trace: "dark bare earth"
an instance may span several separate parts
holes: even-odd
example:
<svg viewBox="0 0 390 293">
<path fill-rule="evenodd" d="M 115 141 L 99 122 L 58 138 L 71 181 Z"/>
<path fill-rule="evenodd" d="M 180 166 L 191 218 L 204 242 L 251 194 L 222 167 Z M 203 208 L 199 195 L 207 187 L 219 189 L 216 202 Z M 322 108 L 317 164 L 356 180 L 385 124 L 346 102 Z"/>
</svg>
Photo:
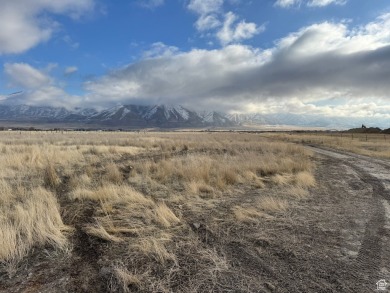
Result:
<svg viewBox="0 0 390 293">
<path fill-rule="evenodd" d="M 170 269 L 171 277 L 170 292 L 355 292 L 375 292 L 377 281 L 381 279 L 390 280 L 390 162 L 357 155 L 312 148 L 315 153 L 317 187 L 310 190 L 310 195 L 307 199 L 292 202 L 287 213 L 274 215 L 272 220 L 265 219 L 259 224 L 249 224 L 239 227 L 230 220 L 223 221 L 233 205 L 240 203 L 250 206 L 257 196 L 277 194 L 280 190 L 276 187 L 247 192 L 221 200 L 216 211 L 205 207 L 202 212 L 195 214 L 189 212 L 183 207 L 182 218 L 188 225 L 187 235 L 198 239 L 197 248 L 207 249 L 226 259 L 229 268 L 215 273 L 215 280 L 208 277 L 214 272 L 202 271 L 207 266 L 196 252 L 190 254 L 190 249 L 177 238 L 176 252 L 181 270 Z M 55 253 L 48 248 L 35 250 L 17 269 L 16 274 L 11 278 L 0 269 L 0 292 L 111 292 L 122 292 L 120 288 L 109 288 L 111 262 L 120 260 L 120 249 L 112 250 L 107 242 L 96 239 L 91 239 L 78 228 L 72 237 L 76 246 L 71 253 Z M 87 205 L 75 218 L 69 217 L 68 221 L 90 221 L 93 216 L 93 207 Z M 164 279 L 167 271 L 165 267 L 156 267 L 154 274 L 156 278 Z M 189 285 L 197 279 L 203 280 L 196 289 Z M 128 292 L 149 292 L 132 286 Z M 142 269 L 142 263 L 135 262 L 129 265 Z M 155 292 L 168 292 L 156 288 Z M 143 282 L 152 282 L 149 278 Z M 61 205 L 67 205 L 65 200 Z"/>
</svg>

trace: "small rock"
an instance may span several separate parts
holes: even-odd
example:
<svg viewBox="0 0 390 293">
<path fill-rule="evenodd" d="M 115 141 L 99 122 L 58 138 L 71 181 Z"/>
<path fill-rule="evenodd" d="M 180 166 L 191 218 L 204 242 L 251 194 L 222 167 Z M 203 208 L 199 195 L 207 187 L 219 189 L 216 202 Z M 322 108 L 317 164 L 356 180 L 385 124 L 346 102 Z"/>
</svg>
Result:
<svg viewBox="0 0 390 293">
<path fill-rule="evenodd" d="M 194 223 L 193 224 L 194 228 L 199 229 L 201 225 L 199 225 L 201 224 L 196 222 Z"/>
<path fill-rule="evenodd" d="M 99 276 L 105 277 L 109 276 L 112 273 L 111 268 L 107 267 L 102 267 L 100 270 L 99 274 L 101 275 Z"/>
<path fill-rule="evenodd" d="M 265 286 L 268 290 L 272 291 L 275 291 L 276 287 L 272 284 L 268 282 L 267 282 L 263 284 L 265 285 Z"/>
</svg>

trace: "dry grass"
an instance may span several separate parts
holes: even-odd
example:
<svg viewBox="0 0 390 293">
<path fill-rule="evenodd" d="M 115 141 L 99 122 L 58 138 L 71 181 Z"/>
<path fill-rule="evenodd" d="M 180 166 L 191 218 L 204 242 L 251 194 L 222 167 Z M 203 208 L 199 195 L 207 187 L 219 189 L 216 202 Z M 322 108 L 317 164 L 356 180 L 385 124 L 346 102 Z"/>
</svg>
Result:
<svg viewBox="0 0 390 293">
<path fill-rule="evenodd" d="M 131 244 L 128 249 L 131 250 L 131 254 L 134 254 L 134 252 L 139 253 L 153 259 L 157 262 L 163 265 L 168 261 L 176 261 L 176 258 L 174 254 L 169 252 L 166 247 L 166 243 L 171 242 L 170 235 L 161 235 L 158 237 L 147 237 L 142 239 L 136 244 Z"/>
<path fill-rule="evenodd" d="M 110 282 L 109 287 L 109 288 L 111 292 L 115 292 L 119 289 L 126 293 L 133 291 L 130 288 L 140 289 L 142 286 L 142 280 L 139 275 L 135 275 L 131 273 L 123 266 L 116 266 L 113 270 L 113 275 Z"/>
<path fill-rule="evenodd" d="M 95 224 L 88 224 L 83 227 L 83 230 L 89 235 L 108 241 L 113 242 L 121 242 L 122 240 L 121 238 L 114 236 L 108 233 L 105 228 L 100 224 L 102 223 L 97 223 Z"/>
<path fill-rule="evenodd" d="M 272 197 L 265 197 L 260 199 L 257 206 L 262 210 L 266 212 L 285 212 L 287 209 L 289 205 L 287 201 L 288 200 Z"/>
<path fill-rule="evenodd" d="M 57 172 L 53 164 L 52 163 L 48 163 L 44 170 L 43 179 L 44 177 L 44 183 L 46 187 L 56 189 L 54 188 L 58 187 L 61 182 L 61 180 L 57 173 Z"/>
<path fill-rule="evenodd" d="M 13 189 L 6 183 L 3 180 L 1 189 L 2 193 L 0 209 L 0 260 L 7 262 L 17 261 L 25 256 L 33 246 L 48 244 L 57 249 L 65 249 L 67 246 L 67 240 L 64 232 L 70 229 L 63 224 L 61 217 L 58 204 L 52 193 L 42 188 L 35 188 L 30 190 L 20 187 Z"/>
<path fill-rule="evenodd" d="M 123 180 L 123 178 L 122 174 L 116 164 L 111 162 L 112 163 L 107 164 L 105 168 L 106 172 L 105 176 L 105 180 L 112 183 L 116 184 L 120 184 Z"/>
<path fill-rule="evenodd" d="M 167 228 L 177 224 L 180 223 L 180 220 L 165 203 L 159 203 L 155 209 L 155 217 L 157 222 L 162 225 L 162 226 Z"/>
<path fill-rule="evenodd" d="M 324 132 L 312 133 L 308 132 L 306 133 L 296 133 L 268 134 L 269 137 L 282 141 L 286 141 L 298 143 L 314 144 L 352 152 L 359 154 L 381 158 L 390 158 L 390 134 L 374 134 L 352 133 L 345 133 L 339 132 L 331 133 Z"/>
<path fill-rule="evenodd" d="M 306 171 L 303 171 L 296 174 L 294 180 L 295 180 L 295 184 L 300 187 L 311 187 L 315 186 L 316 182 L 314 176 L 310 172 Z"/>
<path fill-rule="evenodd" d="M 289 200 L 298 200 L 307 197 L 307 189 L 315 184 L 312 172 L 311 153 L 300 146 L 281 142 L 271 142 L 255 134 L 219 133 L 212 134 L 196 133 L 76 133 L 49 133 L 44 132 L 16 134 L 0 131 L 0 248 L 0 262 L 4 264 L 21 261 L 28 255 L 32 248 L 42 249 L 63 250 L 75 243 L 69 243 L 81 233 L 89 235 L 90 245 L 104 245 L 104 257 L 98 261 L 111 269 L 107 288 L 113 292 L 211 292 L 231 270 L 231 265 L 221 250 L 205 245 L 217 236 L 231 230 L 241 230 L 281 216 L 289 207 Z M 213 228 L 204 225 L 194 230 L 194 223 L 215 215 L 218 221 Z M 268 192 L 276 188 L 283 190 L 290 196 L 267 196 Z M 242 197 L 253 197 L 254 204 L 239 204 Z M 73 230 L 78 231 L 71 237 L 68 232 Z M 243 281 L 242 288 L 247 288 Z"/>
<path fill-rule="evenodd" d="M 271 217 L 265 213 L 260 211 L 259 209 L 251 207 L 244 208 L 240 206 L 236 206 L 233 208 L 233 212 L 236 219 L 241 222 L 248 223 L 257 223 L 262 220 L 266 219 L 270 219 Z"/>
</svg>

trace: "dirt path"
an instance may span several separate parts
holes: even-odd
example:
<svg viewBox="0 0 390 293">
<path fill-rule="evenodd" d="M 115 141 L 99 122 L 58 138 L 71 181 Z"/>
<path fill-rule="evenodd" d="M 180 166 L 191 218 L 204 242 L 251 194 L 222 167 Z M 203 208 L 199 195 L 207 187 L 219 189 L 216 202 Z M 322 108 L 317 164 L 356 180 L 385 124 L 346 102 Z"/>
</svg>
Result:
<svg viewBox="0 0 390 293">
<path fill-rule="evenodd" d="M 356 229 L 352 229 L 344 231 L 344 238 L 346 241 L 341 248 L 344 253 L 350 257 L 349 264 L 352 276 L 359 278 L 358 282 L 363 286 L 360 290 L 367 292 L 373 291 L 375 280 L 385 279 L 390 282 L 390 251 L 389 247 L 390 227 L 390 162 L 355 154 L 313 147 L 308 147 L 313 151 L 320 156 L 326 157 L 329 163 L 340 167 L 336 172 L 340 177 L 341 181 L 348 182 L 352 190 L 360 190 L 362 186 L 359 181 L 364 183 L 369 189 L 366 200 L 363 201 L 365 207 L 361 210 L 356 209 Z M 347 175 L 356 175 L 358 180 L 351 182 Z"/>
</svg>

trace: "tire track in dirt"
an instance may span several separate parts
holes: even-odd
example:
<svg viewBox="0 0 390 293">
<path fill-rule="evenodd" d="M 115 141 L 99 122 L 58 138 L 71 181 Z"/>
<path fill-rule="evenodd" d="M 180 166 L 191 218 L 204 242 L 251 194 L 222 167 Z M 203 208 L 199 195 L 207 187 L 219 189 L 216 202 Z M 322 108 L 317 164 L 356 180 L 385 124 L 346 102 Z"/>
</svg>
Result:
<svg viewBox="0 0 390 293">
<path fill-rule="evenodd" d="M 389 281 L 390 277 L 389 270 L 389 266 L 390 254 L 387 248 L 388 238 L 390 234 L 390 228 L 388 224 L 390 221 L 390 210 L 385 208 L 390 202 L 389 174 L 390 166 L 388 162 L 378 160 L 360 155 L 352 154 L 314 147 L 307 147 L 311 150 L 318 154 L 332 158 L 337 163 L 345 165 L 355 171 L 363 182 L 372 187 L 372 196 L 370 210 L 370 218 L 366 224 L 360 248 L 357 256 L 350 268 L 351 274 L 357 278 L 365 278 L 359 282 L 367 284 L 366 290 L 371 291 L 376 280 L 385 279 Z"/>
</svg>

